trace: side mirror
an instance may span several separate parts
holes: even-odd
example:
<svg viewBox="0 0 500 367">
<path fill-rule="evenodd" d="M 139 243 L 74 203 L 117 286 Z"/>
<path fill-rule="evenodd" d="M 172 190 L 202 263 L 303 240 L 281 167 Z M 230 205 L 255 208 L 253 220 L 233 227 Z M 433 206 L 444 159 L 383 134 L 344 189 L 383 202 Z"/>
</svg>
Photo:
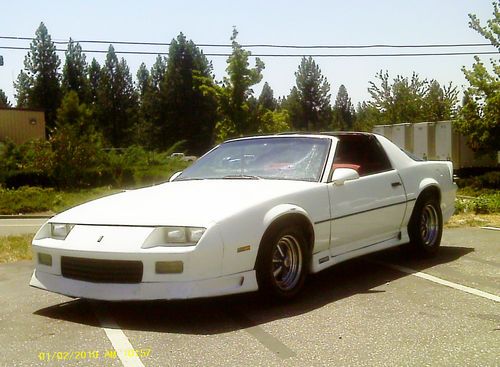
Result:
<svg viewBox="0 0 500 367">
<path fill-rule="evenodd" d="M 175 180 L 182 172 L 183 171 L 180 171 L 176 172 L 170 177 L 169 182 L 171 182 Z"/>
<path fill-rule="evenodd" d="M 336 186 L 340 186 L 342 185 L 347 181 L 359 179 L 359 175 L 357 171 L 353 169 L 349 168 L 337 168 L 333 173 L 331 182 L 332 181 Z"/>
</svg>

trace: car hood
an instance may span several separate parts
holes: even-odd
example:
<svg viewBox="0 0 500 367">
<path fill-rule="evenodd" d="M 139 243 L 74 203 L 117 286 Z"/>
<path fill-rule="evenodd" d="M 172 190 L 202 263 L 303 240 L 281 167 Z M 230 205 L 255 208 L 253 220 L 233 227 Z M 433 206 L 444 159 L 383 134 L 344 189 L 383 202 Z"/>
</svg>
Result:
<svg viewBox="0 0 500 367">
<path fill-rule="evenodd" d="M 159 185 L 141 189 L 127 191 L 102 198 L 75 207 L 53 217 L 50 222 L 103 225 L 158 226 L 162 225 L 207 227 L 211 224 L 249 208 L 268 202 L 276 202 L 288 195 L 317 187 L 318 183 L 278 180 L 227 179 L 223 180 L 203 180 L 170 182 Z"/>
</svg>

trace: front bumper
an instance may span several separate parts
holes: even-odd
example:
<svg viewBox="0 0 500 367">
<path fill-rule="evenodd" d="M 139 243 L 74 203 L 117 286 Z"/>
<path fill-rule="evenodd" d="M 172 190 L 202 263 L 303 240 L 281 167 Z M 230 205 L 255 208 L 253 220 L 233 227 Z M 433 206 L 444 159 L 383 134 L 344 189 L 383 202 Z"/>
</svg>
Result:
<svg viewBox="0 0 500 367">
<path fill-rule="evenodd" d="M 209 297 L 256 291 L 258 287 L 254 270 L 215 278 L 191 281 L 140 282 L 142 283 L 126 284 L 94 283 L 65 278 L 63 276 L 49 273 L 38 270 L 34 270 L 30 283 L 30 286 L 72 297 L 98 300 L 113 301 L 154 300 L 167 300 Z"/>
</svg>

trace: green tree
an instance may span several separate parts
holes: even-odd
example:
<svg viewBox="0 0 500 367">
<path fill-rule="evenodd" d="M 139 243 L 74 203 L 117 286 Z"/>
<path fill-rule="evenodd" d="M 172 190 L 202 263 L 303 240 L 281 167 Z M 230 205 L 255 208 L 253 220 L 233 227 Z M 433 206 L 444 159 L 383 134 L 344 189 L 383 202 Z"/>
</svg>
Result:
<svg viewBox="0 0 500 367">
<path fill-rule="evenodd" d="M 85 55 L 79 43 L 73 41 L 70 37 L 65 56 L 65 62 L 63 67 L 62 80 L 62 89 L 64 93 L 72 90 L 77 92 L 79 100 L 86 103 L 90 101 L 90 92 L 88 74 L 88 68 Z"/>
<path fill-rule="evenodd" d="M 356 118 L 354 123 L 353 131 L 364 131 L 371 132 L 374 125 L 382 124 L 382 116 L 378 109 L 365 101 L 357 104 L 356 111 Z"/>
<path fill-rule="evenodd" d="M 299 115 L 291 117 L 294 127 L 300 130 L 313 130 L 317 131 L 326 129 L 329 124 L 331 119 L 330 90 L 330 86 L 325 76 L 323 76 L 319 67 L 315 62 L 312 57 L 307 58 L 303 57 L 295 75 L 297 88 L 296 89 L 301 111 Z"/>
<path fill-rule="evenodd" d="M 303 111 L 300 98 L 299 91 L 295 85 L 291 90 L 289 95 L 284 98 L 281 103 L 281 108 L 288 111 L 290 120 L 290 123 L 292 127 L 297 129 L 298 127 L 303 125 L 304 118 L 303 115 Z"/>
<path fill-rule="evenodd" d="M 170 44 L 166 72 L 161 87 L 161 105 L 165 111 L 165 119 L 161 128 L 162 148 L 166 148 L 179 140 L 186 140 L 185 149 L 194 154 L 202 153 L 211 146 L 214 126 L 217 118 L 217 101 L 212 94 L 206 92 L 207 88 L 211 88 L 214 83 L 212 75 L 212 66 L 197 46 L 180 32 L 177 38 L 172 40 Z"/>
<path fill-rule="evenodd" d="M 60 60 L 56 53 L 56 48 L 46 27 L 42 21 L 36 32 L 34 40 L 30 43 L 30 50 L 24 60 L 24 68 L 30 83 L 31 83 L 28 94 L 28 108 L 44 109 L 46 116 L 46 126 L 48 130 L 55 126 L 56 112 L 60 104 L 62 94 L 61 92 L 59 66 L 60 66 Z"/>
<path fill-rule="evenodd" d="M 151 90 L 152 86 L 151 79 L 149 71 L 146 66 L 145 63 L 141 63 L 136 75 L 137 81 L 137 88 L 139 93 L 139 97 L 142 99 L 144 96 L 146 94 Z"/>
<path fill-rule="evenodd" d="M 383 72 L 381 71 L 374 76 L 379 80 L 380 86 L 376 82 L 370 81 L 368 90 L 371 96 L 371 100 L 369 104 L 377 109 L 381 114 L 382 122 L 386 124 L 404 123 L 422 121 L 423 99 L 426 94 L 428 82 L 427 80 L 421 80 L 419 76 L 415 73 L 409 78 L 397 75 L 391 83 L 388 71 Z"/>
<path fill-rule="evenodd" d="M 152 129 L 152 119 L 150 114 L 152 106 L 151 102 L 153 92 L 152 79 L 149 71 L 144 63 L 141 63 L 136 75 L 137 81 L 137 89 L 139 97 L 139 107 L 137 124 L 135 130 L 136 142 L 145 147 L 152 148 L 152 140 L 153 136 Z"/>
<path fill-rule="evenodd" d="M 236 40 L 238 33 L 235 27 L 231 36 L 232 48 L 232 52 L 227 61 L 227 77 L 224 78 L 223 87 L 221 91 L 221 110 L 223 117 L 222 121 L 219 121 L 216 127 L 218 140 L 222 140 L 230 136 L 238 136 L 251 133 L 252 129 L 248 102 L 248 98 L 253 95 L 252 86 L 258 83 L 262 80 L 262 71 L 265 67 L 264 63 L 257 57 L 255 61 L 255 67 L 251 68 L 248 60 L 251 55 L 251 51 L 246 51 L 242 47 Z"/>
<path fill-rule="evenodd" d="M 89 92 L 90 96 L 89 97 L 89 102 L 95 105 L 97 98 L 99 85 L 100 81 L 101 71 L 101 67 L 95 58 L 93 58 L 88 69 Z"/>
<path fill-rule="evenodd" d="M 14 83 L 16 104 L 17 108 L 29 108 L 29 96 L 33 83 L 32 78 L 30 78 L 28 74 L 21 70 L 18 76 L 16 81 Z"/>
<path fill-rule="evenodd" d="M 85 103 L 81 103 L 77 92 L 71 89 L 63 98 L 60 108 L 57 111 L 57 127 L 59 128 L 64 125 L 70 125 L 76 128 L 77 133 L 84 135 L 86 135 L 94 132 L 94 127 L 92 111 Z"/>
<path fill-rule="evenodd" d="M 155 90 L 159 91 L 160 88 L 166 77 L 167 65 L 167 60 L 166 58 L 161 56 L 162 55 L 158 55 L 152 67 L 150 72 L 152 85 Z"/>
<path fill-rule="evenodd" d="M 278 110 L 274 111 L 265 109 L 260 121 L 258 128 L 256 132 L 260 134 L 268 134 L 285 132 L 290 131 L 290 118 L 289 114 L 287 110 Z"/>
<path fill-rule="evenodd" d="M 258 100 L 259 105 L 263 108 L 267 110 L 273 111 L 276 110 L 277 106 L 277 102 L 275 98 L 274 97 L 274 93 L 272 89 L 267 82 L 265 82 Z"/>
<path fill-rule="evenodd" d="M 453 117 L 456 109 L 458 93 L 456 87 L 453 87 L 451 83 L 443 89 L 436 80 L 421 79 L 419 75 L 414 72 L 410 78 L 397 75 L 391 82 L 388 71 L 384 72 L 381 71 L 375 75 L 379 83 L 371 81 L 368 90 L 371 96 L 371 100 L 367 103 L 378 111 L 379 116 L 375 119 L 377 123 L 385 124 L 408 123 L 427 121 L 437 121 Z M 372 112 L 370 115 L 373 119 L 375 117 Z"/>
<path fill-rule="evenodd" d="M 488 40 L 490 41 L 492 45 L 498 49 L 500 49 L 500 10 L 499 12 L 500 5 L 500 1 L 492 1 L 493 9 L 493 18 L 488 20 L 486 26 L 481 25 L 480 21 L 475 14 L 469 14 L 470 21 L 469 22 L 469 27 L 475 30 Z"/>
<path fill-rule="evenodd" d="M 132 141 L 132 132 L 137 120 L 138 98 L 128 66 L 123 58 L 119 61 L 112 45 L 110 45 L 107 54 L 105 63 L 101 70 L 99 83 L 97 92 L 96 109 L 96 114 L 98 126 L 105 138 L 113 147 L 122 147 L 128 144 Z"/>
<path fill-rule="evenodd" d="M 0 89 L 0 108 L 12 107 L 6 95 L 2 89 Z"/>
<path fill-rule="evenodd" d="M 475 60 L 471 70 L 462 68 L 469 85 L 464 94 L 463 105 L 460 111 L 458 118 L 455 122 L 455 128 L 468 138 L 468 143 L 472 149 L 480 154 L 493 154 L 500 149 L 500 63 L 494 59 L 491 59 L 492 71 L 491 73 L 476 55 Z M 482 26 L 478 18 L 474 14 L 469 14 L 470 21 L 469 26 L 488 39 L 500 52 L 500 19 L 499 4 L 493 2 L 493 18 L 487 21 L 486 26 Z"/>
<path fill-rule="evenodd" d="M 427 92 L 423 98 L 423 119 L 427 121 L 437 121 L 450 120 L 456 116 L 456 112 L 458 100 L 458 92 L 457 87 L 453 87 L 451 83 L 443 88 L 440 85 L 437 81 L 434 80 L 430 82 Z"/>
<path fill-rule="evenodd" d="M 85 177 L 89 170 L 97 168 L 105 160 L 102 151 L 101 135 L 94 130 L 92 120 L 92 111 L 84 104 L 80 104 L 78 94 L 74 91 L 69 91 L 62 100 L 61 106 L 57 111 L 57 122 L 49 140 L 52 150 L 51 168 L 52 174 L 60 187 L 73 187 L 82 185 Z"/>
<path fill-rule="evenodd" d="M 341 85 L 337 94 L 336 100 L 333 109 L 333 125 L 334 129 L 346 130 L 349 131 L 353 130 L 355 118 L 355 111 L 350 98 L 344 85 Z"/>
<path fill-rule="evenodd" d="M 146 147 L 153 149 L 163 149 L 166 145 L 165 140 L 162 136 L 162 130 L 166 123 L 166 118 L 167 112 L 161 98 L 163 88 L 165 85 L 167 62 L 165 57 L 158 55 L 150 71 L 145 70 L 145 65 L 140 67 L 137 74 L 139 96 L 140 102 L 138 124 L 136 130 L 137 142 Z"/>
</svg>

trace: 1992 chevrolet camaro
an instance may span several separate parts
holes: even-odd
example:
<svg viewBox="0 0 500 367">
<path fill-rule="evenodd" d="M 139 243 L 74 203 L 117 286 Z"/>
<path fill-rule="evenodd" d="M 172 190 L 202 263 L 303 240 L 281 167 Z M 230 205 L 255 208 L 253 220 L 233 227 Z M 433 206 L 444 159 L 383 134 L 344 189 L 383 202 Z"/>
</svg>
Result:
<svg viewBox="0 0 500 367">
<path fill-rule="evenodd" d="M 347 259 L 404 244 L 420 255 L 433 255 L 439 248 L 443 224 L 454 212 L 455 187 L 451 162 L 417 161 L 382 136 L 364 133 L 334 133 L 314 135 L 293 134 L 243 138 L 228 141 L 211 150 L 183 172 L 173 176 L 169 182 L 156 186 L 119 193 L 78 206 L 53 217 L 39 230 L 32 243 L 36 266 L 29 285 L 68 296 L 104 300 L 132 300 L 177 299 L 214 296 L 259 290 L 281 298 L 290 298 L 300 292 L 307 273 L 315 273 Z"/>
</svg>

